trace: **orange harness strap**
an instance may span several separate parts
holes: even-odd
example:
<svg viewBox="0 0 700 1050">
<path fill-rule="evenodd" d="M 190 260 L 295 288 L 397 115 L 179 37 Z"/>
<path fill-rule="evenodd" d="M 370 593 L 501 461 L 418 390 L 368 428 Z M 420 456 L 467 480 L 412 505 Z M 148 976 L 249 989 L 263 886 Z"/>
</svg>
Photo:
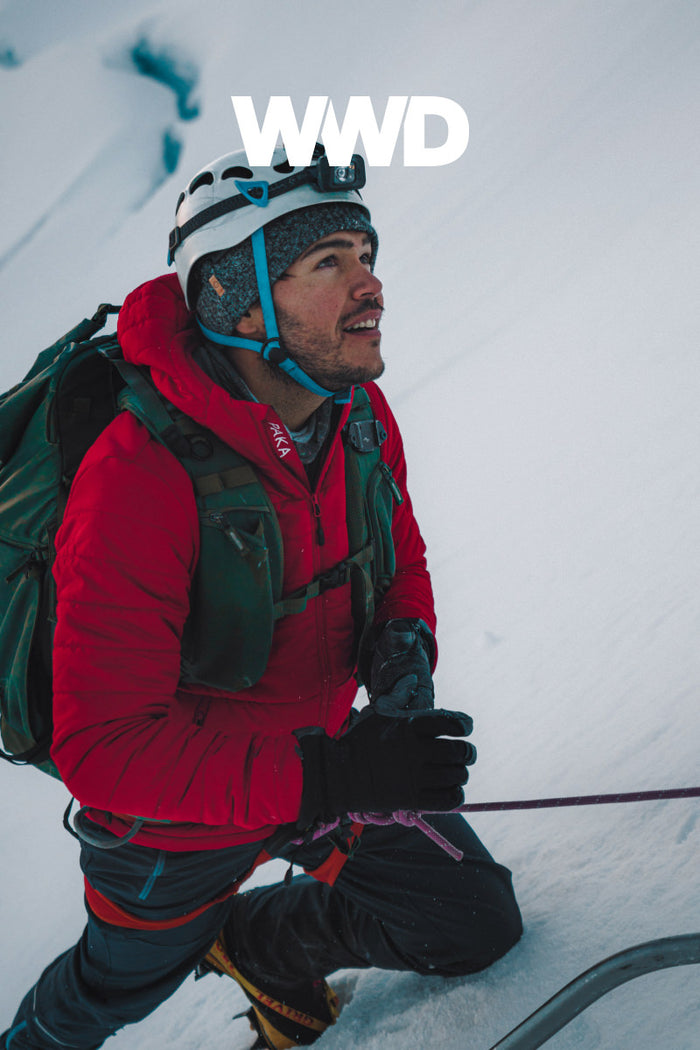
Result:
<svg viewBox="0 0 700 1050">
<path fill-rule="evenodd" d="M 112 901 L 89 883 L 86 876 L 84 881 L 86 902 L 90 911 L 99 919 L 111 925 L 123 928 L 155 931 L 175 928 L 183 926 L 197 918 L 211 907 L 225 901 L 236 894 L 242 885 L 260 865 L 273 858 L 263 849 L 258 855 L 249 871 L 224 893 L 186 914 L 163 920 L 149 920 L 131 913 Z M 317 880 L 333 885 L 347 860 L 358 843 L 363 827 L 361 823 L 352 823 L 346 847 L 335 846 L 328 858 L 317 868 L 306 872 Z"/>
<path fill-rule="evenodd" d="M 246 874 L 229 889 L 215 898 L 186 914 L 163 920 L 150 920 L 134 915 L 112 901 L 89 883 L 86 876 L 84 881 L 86 902 L 91 912 L 99 919 L 111 925 L 124 928 L 144 930 L 164 930 L 183 926 L 201 915 L 211 907 L 225 901 L 237 893 L 241 886 L 258 866 L 272 859 L 263 849 L 258 855 L 253 865 Z"/>
<path fill-rule="evenodd" d="M 326 883 L 333 886 L 344 865 L 357 846 L 364 826 L 362 823 L 352 822 L 347 840 L 347 848 L 342 848 L 336 845 L 331 853 L 321 865 L 315 869 L 305 869 L 307 873 L 319 881 Z"/>
</svg>

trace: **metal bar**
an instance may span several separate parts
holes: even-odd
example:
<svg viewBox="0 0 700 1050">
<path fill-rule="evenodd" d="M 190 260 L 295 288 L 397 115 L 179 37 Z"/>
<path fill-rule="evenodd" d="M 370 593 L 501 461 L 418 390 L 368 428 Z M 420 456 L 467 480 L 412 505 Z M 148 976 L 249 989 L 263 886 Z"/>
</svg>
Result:
<svg viewBox="0 0 700 1050">
<path fill-rule="evenodd" d="M 616 987 L 646 973 L 675 966 L 700 963 L 700 933 L 665 938 L 644 943 L 625 950 L 599 962 L 563 988 L 494 1046 L 489 1050 L 535 1050 L 594 1002 Z"/>
</svg>

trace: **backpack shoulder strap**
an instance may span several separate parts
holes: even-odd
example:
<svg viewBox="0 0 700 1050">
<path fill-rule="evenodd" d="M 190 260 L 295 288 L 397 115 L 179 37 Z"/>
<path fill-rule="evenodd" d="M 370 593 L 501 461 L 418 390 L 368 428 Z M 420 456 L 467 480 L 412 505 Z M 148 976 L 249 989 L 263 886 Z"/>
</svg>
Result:
<svg viewBox="0 0 700 1050">
<path fill-rule="evenodd" d="M 284 571 L 283 541 L 277 517 L 269 495 L 249 462 L 210 430 L 194 421 L 165 399 L 153 384 L 147 371 L 125 362 L 116 349 L 109 353 L 125 385 L 120 395 L 120 406 L 130 411 L 176 457 L 192 482 L 200 525 L 200 555 L 190 593 L 190 611 L 181 642 L 181 672 L 184 680 L 233 691 L 248 687 L 262 676 L 269 656 L 277 608 L 281 602 Z"/>
<path fill-rule="evenodd" d="M 381 447 L 388 437 L 382 422 L 375 417 L 368 393 L 362 386 L 355 389 L 351 413 L 344 429 L 348 532 L 351 552 L 359 550 L 369 543 L 373 549 L 373 574 L 375 586 L 381 588 L 388 585 L 395 570 L 391 524 L 393 504 L 403 504 L 403 496 L 388 465 L 381 457 Z"/>
<path fill-rule="evenodd" d="M 367 391 L 362 386 L 355 388 L 352 408 L 343 432 L 345 449 L 346 509 L 350 555 L 357 562 L 351 573 L 351 595 L 357 652 L 361 652 L 374 618 L 376 601 L 384 595 L 395 573 L 396 563 L 392 530 L 393 506 L 403 502 L 403 496 L 394 479 L 390 467 L 381 457 L 381 447 L 387 438 L 385 427 L 376 417 Z"/>
</svg>

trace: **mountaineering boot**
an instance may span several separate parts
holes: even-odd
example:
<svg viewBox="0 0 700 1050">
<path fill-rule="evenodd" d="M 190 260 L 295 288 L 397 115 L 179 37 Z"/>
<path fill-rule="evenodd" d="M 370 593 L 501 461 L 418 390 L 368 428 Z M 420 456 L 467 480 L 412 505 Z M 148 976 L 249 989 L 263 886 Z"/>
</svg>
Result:
<svg viewBox="0 0 700 1050">
<path fill-rule="evenodd" d="M 339 1009 L 337 996 L 325 980 L 304 981 L 287 988 L 276 988 L 273 983 L 248 976 L 243 972 L 238 961 L 233 962 L 220 935 L 198 968 L 198 975 L 213 972 L 230 976 L 239 984 L 252 1006 L 245 1014 L 258 1037 L 253 1049 L 287 1050 L 292 1047 L 309 1045 L 316 1041 L 325 1030 L 337 1020 Z"/>
</svg>

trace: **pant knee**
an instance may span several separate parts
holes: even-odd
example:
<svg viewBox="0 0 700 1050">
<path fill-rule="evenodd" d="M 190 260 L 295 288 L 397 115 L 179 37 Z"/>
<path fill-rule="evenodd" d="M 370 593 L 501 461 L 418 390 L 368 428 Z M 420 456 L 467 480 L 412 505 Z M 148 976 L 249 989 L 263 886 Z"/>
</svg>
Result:
<svg viewBox="0 0 700 1050">
<path fill-rule="evenodd" d="M 476 902 L 465 910 L 468 914 L 464 915 L 461 921 L 455 917 L 454 934 L 442 958 L 430 971 L 446 977 L 467 975 L 486 969 L 509 952 L 519 940 L 523 931 L 521 915 L 513 891 L 503 894 L 503 899 L 498 906 Z"/>
</svg>

